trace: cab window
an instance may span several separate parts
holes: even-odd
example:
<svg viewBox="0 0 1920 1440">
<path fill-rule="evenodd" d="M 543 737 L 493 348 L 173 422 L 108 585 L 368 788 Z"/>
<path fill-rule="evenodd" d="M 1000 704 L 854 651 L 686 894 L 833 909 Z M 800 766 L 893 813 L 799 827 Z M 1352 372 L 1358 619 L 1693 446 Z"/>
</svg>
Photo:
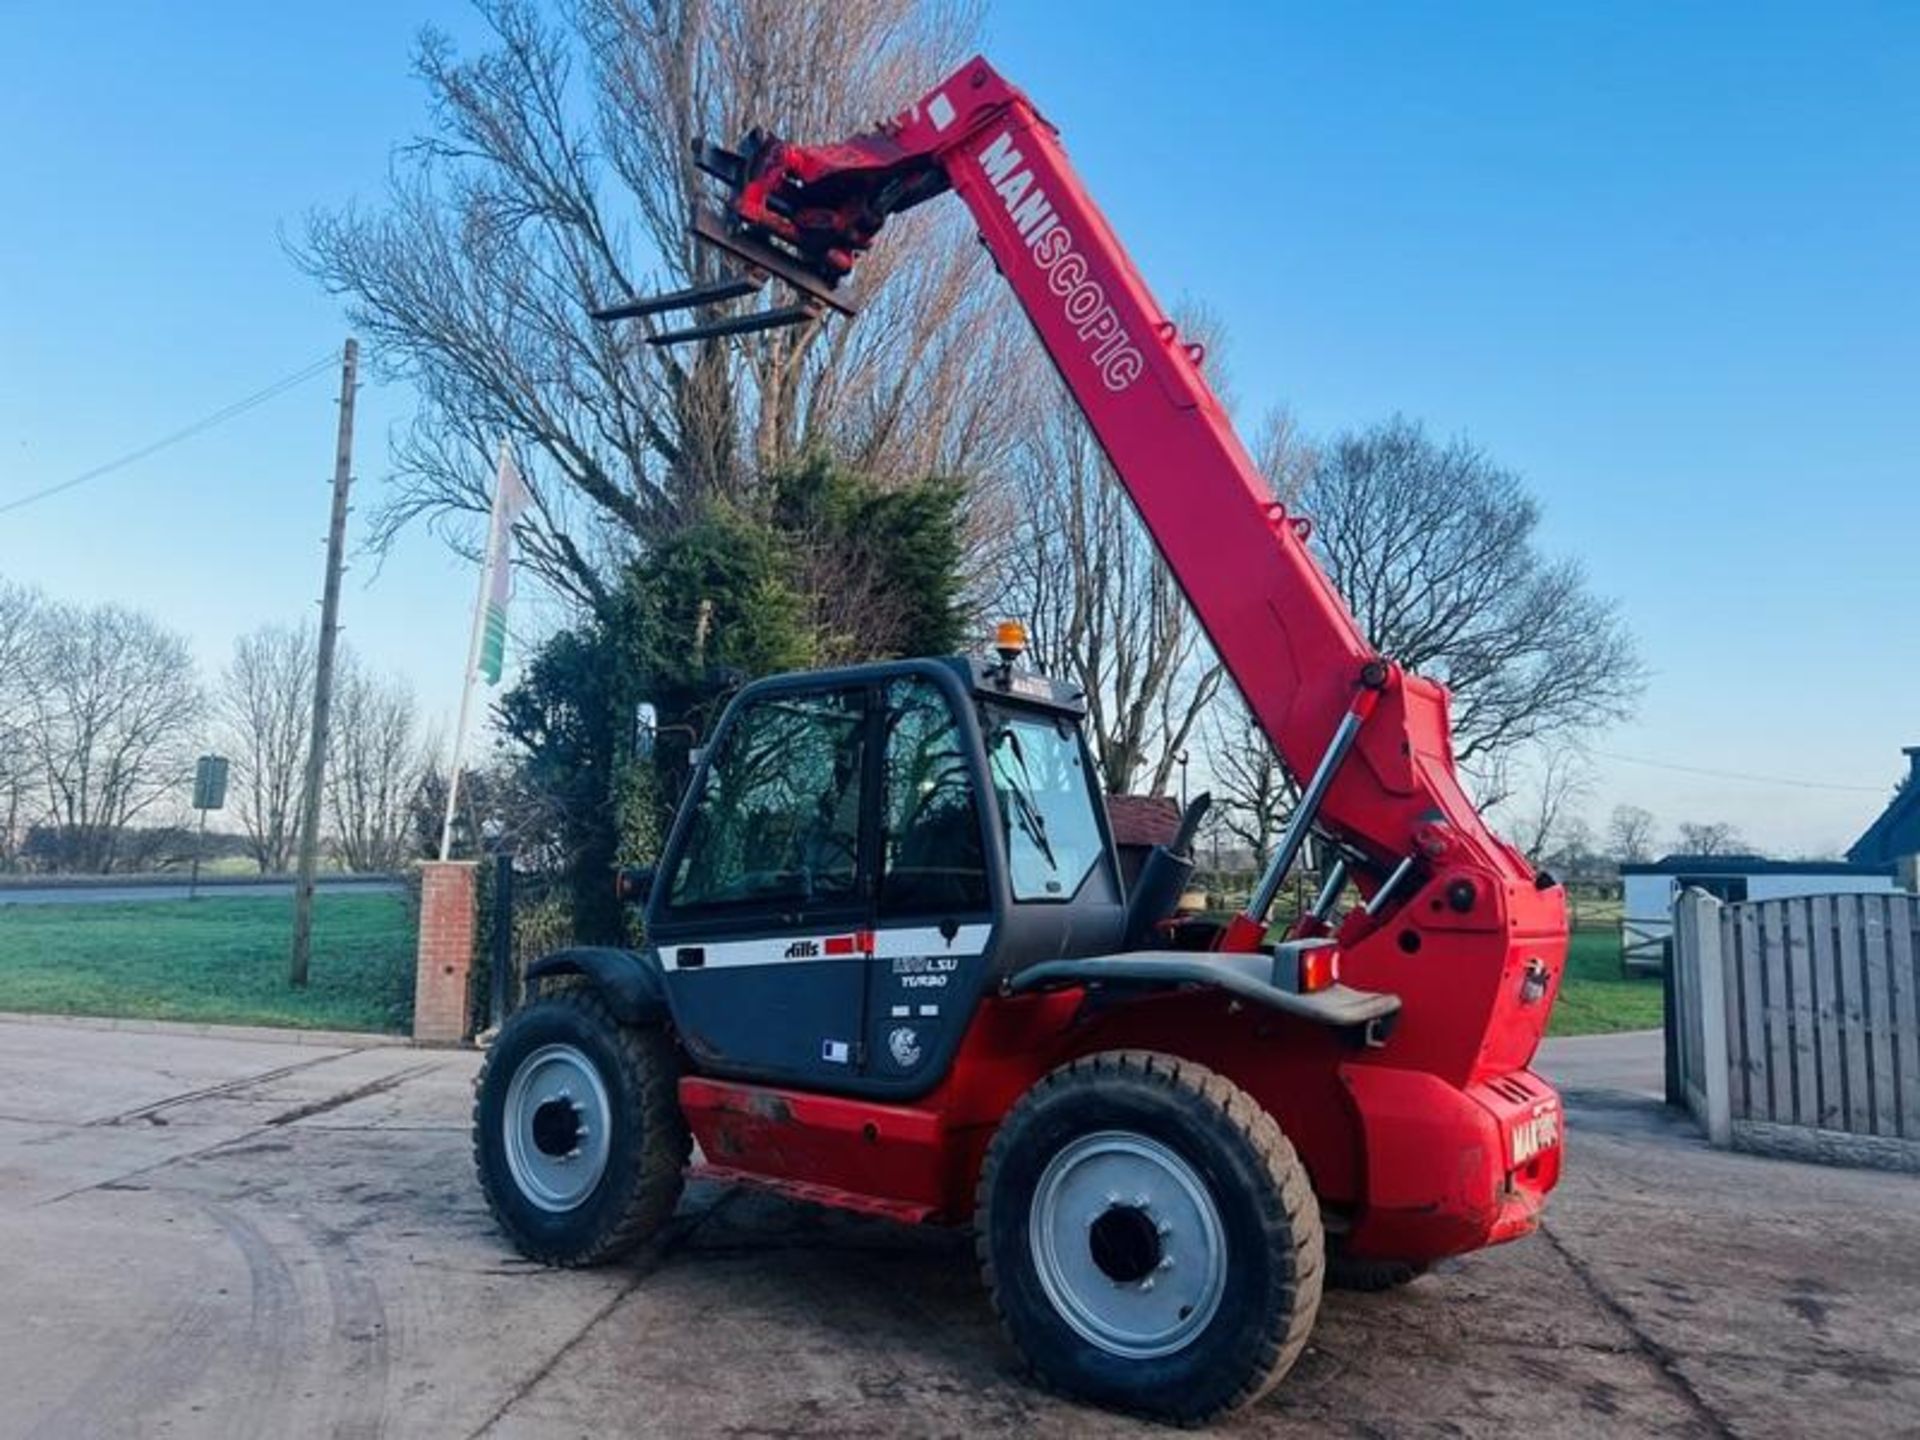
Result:
<svg viewBox="0 0 1920 1440">
<path fill-rule="evenodd" d="M 674 910 L 756 906 L 802 907 L 854 902 L 858 897 L 860 823 L 866 728 L 863 691 L 834 691 L 813 694 L 773 695 L 754 702 L 735 718 L 710 766 L 668 887 L 667 904 Z"/>
<path fill-rule="evenodd" d="M 932 681 L 916 678 L 893 682 L 886 691 L 885 791 L 882 802 L 882 866 L 878 908 L 883 915 L 977 912 L 989 907 L 983 840 L 965 738 L 945 693 Z"/>
<path fill-rule="evenodd" d="M 1020 711 L 987 709 L 989 772 L 999 802 L 1013 895 L 1016 900 L 1070 900 L 1104 854 L 1104 842 L 1094 807 L 1094 796 L 1085 754 L 1077 730 L 1065 720 Z"/>
</svg>

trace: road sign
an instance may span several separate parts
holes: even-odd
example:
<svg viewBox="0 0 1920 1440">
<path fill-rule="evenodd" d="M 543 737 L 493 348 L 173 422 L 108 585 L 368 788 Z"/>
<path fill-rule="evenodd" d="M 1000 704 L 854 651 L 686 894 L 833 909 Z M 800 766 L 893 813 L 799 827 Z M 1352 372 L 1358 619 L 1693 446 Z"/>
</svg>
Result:
<svg viewBox="0 0 1920 1440">
<path fill-rule="evenodd" d="M 202 812 L 223 809 L 228 778 L 229 762 L 225 756 L 205 755 L 197 759 L 192 807 Z"/>
</svg>

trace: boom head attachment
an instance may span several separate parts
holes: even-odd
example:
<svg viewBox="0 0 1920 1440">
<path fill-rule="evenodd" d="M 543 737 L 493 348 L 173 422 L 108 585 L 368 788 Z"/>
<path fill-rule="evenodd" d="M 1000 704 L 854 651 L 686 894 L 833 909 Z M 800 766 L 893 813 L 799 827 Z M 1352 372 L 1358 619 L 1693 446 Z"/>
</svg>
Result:
<svg viewBox="0 0 1920 1440">
<path fill-rule="evenodd" d="M 886 127 L 842 144 L 814 149 L 795 146 L 756 128 L 733 151 L 700 139 L 693 146 L 694 164 L 726 187 L 719 207 L 695 206 L 689 233 L 700 244 L 718 251 L 737 268 L 720 279 L 652 297 L 637 298 L 592 311 L 595 320 L 610 321 L 715 306 L 759 292 L 772 279 L 795 293 L 792 303 L 724 316 L 685 328 L 648 335 L 648 344 L 662 345 L 766 330 L 815 320 L 829 309 L 851 318 L 858 309 L 835 292 L 890 215 L 946 190 L 946 174 L 927 158 L 907 155 Z"/>
<path fill-rule="evenodd" d="M 716 280 L 657 295 L 636 298 L 592 311 L 592 319 L 607 322 L 711 307 L 760 293 L 771 279 L 778 279 L 798 294 L 792 303 L 727 315 L 682 328 L 659 331 L 646 337 L 648 345 L 663 346 L 723 336 L 753 333 L 816 320 L 828 307 L 851 317 L 856 309 L 831 293 L 831 286 L 788 254 L 746 228 L 734 225 L 703 207 L 695 212 L 690 232 L 696 240 L 738 261 L 740 268 Z"/>
</svg>

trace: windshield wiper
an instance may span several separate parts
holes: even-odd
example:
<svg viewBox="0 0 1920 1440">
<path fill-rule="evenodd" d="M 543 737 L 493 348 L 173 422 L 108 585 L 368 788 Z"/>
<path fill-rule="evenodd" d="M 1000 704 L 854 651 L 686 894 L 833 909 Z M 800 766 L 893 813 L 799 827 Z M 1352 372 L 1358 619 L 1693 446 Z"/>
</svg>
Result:
<svg viewBox="0 0 1920 1440">
<path fill-rule="evenodd" d="M 1024 830 L 1039 850 L 1049 867 L 1058 873 L 1060 867 L 1046 834 L 1046 819 L 1030 796 L 1031 778 L 1017 734 L 1009 727 L 1003 727 L 996 738 L 1010 745 L 1024 784 L 1015 781 L 1012 775 L 1008 775 L 1008 794 L 1013 803 L 1014 811 Z"/>
</svg>

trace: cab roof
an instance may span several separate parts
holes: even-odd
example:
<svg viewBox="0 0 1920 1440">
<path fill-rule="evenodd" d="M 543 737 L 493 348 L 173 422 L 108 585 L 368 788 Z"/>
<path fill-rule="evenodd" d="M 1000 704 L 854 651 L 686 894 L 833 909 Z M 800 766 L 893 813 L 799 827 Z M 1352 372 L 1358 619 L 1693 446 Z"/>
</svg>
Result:
<svg viewBox="0 0 1920 1440">
<path fill-rule="evenodd" d="M 1087 712 L 1083 690 L 1020 665 L 1004 666 L 999 660 L 975 655 L 954 656 L 882 661 L 827 670 L 793 672 L 762 678 L 743 688 L 741 695 L 792 690 L 857 686 L 912 675 L 928 676 L 944 670 L 977 698 L 1039 707 L 1079 719 Z"/>
</svg>

